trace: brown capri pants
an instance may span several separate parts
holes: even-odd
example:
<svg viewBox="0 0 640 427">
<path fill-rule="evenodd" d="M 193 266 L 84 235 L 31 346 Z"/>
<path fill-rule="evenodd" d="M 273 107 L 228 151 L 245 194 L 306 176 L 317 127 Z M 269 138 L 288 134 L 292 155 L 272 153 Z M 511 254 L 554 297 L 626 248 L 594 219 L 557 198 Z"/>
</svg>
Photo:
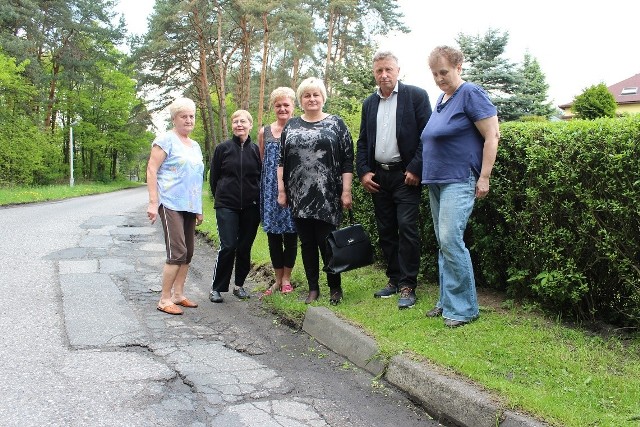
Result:
<svg viewBox="0 0 640 427">
<path fill-rule="evenodd" d="M 158 211 L 163 227 L 167 255 L 166 264 L 181 265 L 190 263 L 194 252 L 195 234 L 196 214 L 184 211 L 175 211 L 160 205 Z"/>
</svg>

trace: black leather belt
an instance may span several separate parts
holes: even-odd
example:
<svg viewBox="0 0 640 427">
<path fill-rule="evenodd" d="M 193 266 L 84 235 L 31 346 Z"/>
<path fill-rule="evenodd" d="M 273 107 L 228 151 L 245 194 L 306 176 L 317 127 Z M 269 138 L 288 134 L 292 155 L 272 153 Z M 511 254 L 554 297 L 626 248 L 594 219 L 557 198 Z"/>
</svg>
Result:
<svg viewBox="0 0 640 427">
<path fill-rule="evenodd" d="M 377 166 L 382 169 L 388 171 L 404 170 L 403 162 L 389 163 L 384 163 L 376 162 Z"/>
</svg>

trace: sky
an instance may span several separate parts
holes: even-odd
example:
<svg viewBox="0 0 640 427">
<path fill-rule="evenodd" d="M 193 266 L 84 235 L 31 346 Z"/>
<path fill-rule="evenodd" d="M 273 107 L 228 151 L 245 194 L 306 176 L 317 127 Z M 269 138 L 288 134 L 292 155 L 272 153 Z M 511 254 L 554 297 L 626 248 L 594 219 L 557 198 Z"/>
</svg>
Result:
<svg viewBox="0 0 640 427">
<path fill-rule="evenodd" d="M 640 15 L 640 0 L 610 0 L 604 3 L 570 0 L 560 1 L 544 0 L 522 3 L 511 0 L 458 0 L 454 2 L 430 2 L 423 0 L 397 0 L 406 25 L 412 32 L 408 34 L 395 33 L 380 40 L 380 49 L 393 51 L 399 57 L 401 81 L 426 88 L 433 105 L 440 91 L 434 83 L 427 65 L 427 58 L 432 48 L 439 45 L 457 46 L 455 39 L 460 33 L 470 36 L 483 36 L 490 28 L 510 34 L 503 58 L 521 65 L 526 51 L 537 60 L 549 86 L 549 100 L 555 106 L 571 102 L 588 87 L 601 83 L 609 86 L 640 73 L 639 35 L 637 22 Z M 147 16 L 153 11 L 154 0 L 121 0 L 116 12 L 123 13 L 130 33 L 145 33 Z"/>
</svg>

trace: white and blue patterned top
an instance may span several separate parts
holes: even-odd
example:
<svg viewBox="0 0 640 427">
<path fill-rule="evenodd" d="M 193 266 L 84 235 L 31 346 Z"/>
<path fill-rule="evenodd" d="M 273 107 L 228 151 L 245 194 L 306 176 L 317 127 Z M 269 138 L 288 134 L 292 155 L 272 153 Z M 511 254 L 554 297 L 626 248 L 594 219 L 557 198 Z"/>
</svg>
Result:
<svg viewBox="0 0 640 427">
<path fill-rule="evenodd" d="M 169 209 L 176 211 L 184 211 L 198 214 L 202 214 L 202 192 L 204 168 L 203 157 L 199 144 L 191 139 L 191 147 L 185 146 L 173 130 L 155 139 L 152 144 L 160 147 L 167 155 L 160 167 L 157 174 L 158 191 L 160 204 Z"/>
</svg>

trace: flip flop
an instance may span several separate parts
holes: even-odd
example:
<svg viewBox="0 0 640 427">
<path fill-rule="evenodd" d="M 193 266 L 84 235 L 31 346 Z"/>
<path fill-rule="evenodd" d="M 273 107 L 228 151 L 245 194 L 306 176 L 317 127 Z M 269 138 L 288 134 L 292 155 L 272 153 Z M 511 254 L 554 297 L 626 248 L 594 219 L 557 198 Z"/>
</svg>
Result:
<svg viewBox="0 0 640 427">
<path fill-rule="evenodd" d="M 294 288 L 293 287 L 290 283 L 287 283 L 283 285 L 281 289 L 281 293 L 286 294 L 292 292 L 293 292 Z"/>
</svg>

